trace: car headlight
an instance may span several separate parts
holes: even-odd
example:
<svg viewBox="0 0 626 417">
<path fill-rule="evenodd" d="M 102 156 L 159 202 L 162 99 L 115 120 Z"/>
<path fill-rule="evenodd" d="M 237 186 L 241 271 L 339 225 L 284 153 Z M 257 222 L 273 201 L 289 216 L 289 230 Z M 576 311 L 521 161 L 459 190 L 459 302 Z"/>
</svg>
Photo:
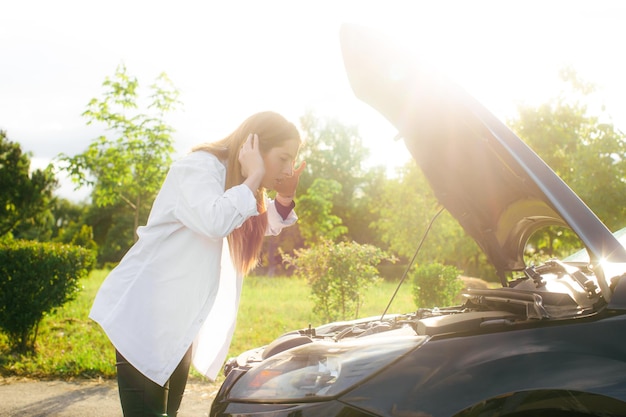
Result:
<svg viewBox="0 0 626 417">
<path fill-rule="evenodd" d="M 288 400 L 314 401 L 337 395 L 357 383 L 362 381 L 424 342 L 427 337 L 413 336 L 390 337 L 367 338 L 341 342 L 323 341 L 306 344 L 280 353 L 265 360 L 244 374 L 233 386 L 227 396 L 229 400 L 246 401 L 265 401 L 278 402 Z"/>
</svg>

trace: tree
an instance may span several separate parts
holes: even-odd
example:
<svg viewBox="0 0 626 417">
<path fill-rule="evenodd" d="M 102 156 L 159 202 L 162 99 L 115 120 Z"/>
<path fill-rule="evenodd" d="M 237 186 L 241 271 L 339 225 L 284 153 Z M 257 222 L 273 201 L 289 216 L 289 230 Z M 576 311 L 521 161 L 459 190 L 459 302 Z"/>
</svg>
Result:
<svg viewBox="0 0 626 417">
<path fill-rule="evenodd" d="M 408 162 L 403 168 L 399 169 L 397 178 L 389 180 L 382 192 L 381 200 L 385 202 L 372 208 L 379 218 L 373 225 L 383 241 L 387 243 L 390 250 L 406 260 L 412 259 L 421 239 L 440 207 L 426 179 L 414 162 Z M 455 219 L 445 211 L 435 220 L 425 243 L 420 250 L 418 261 L 430 263 L 436 262 L 454 266 L 472 275 L 496 280 L 495 271 L 486 263 L 486 258 L 474 241 L 464 231 Z"/>
<path fill-rule="evenodd" d="M 149 103 L 145 109 L 141 109 L 142 100 L 139 93 L 139 83 L 137 79 L 128 75 L 125 66 L 120 65 L 112 78 L 107 77 L 103 83 L 104 95 L 101 99 L 93 98 L 88 104 L 83 116 L 87 118 L 87 124 L 103 123 L 111 136 L 103 135 L 94 140 L 84 152 L 72 157 L 61 155 L 61 160 L 66 163 L 65 168 L 74 182 L 79 186 L 93 186 L 92 199 L 95 204 L 102 207 L 112 206 L 122 203 L 132 212 L 134 231 L 145 219 L 155 196 L 163 181 L 170 163 L 173 150 L 173 128 L 166 124 L 164 120 L 165 115 L 177 108 L 179 93 L 165 73 L 161 74 L 150 88 Z"/>
<path fill-rule="evenodd" d="M 363 211 L 358 211 L 357 207 L 366 207 L 360 204 L 365 195 L 363 190 L 367 187 L 370 177 L 364 167 L 364 162 L 368 155 L 368 149 L 364 146 L 356 126 L 347 126 L 335 119 L 320 120 L 312 112 L 308 112 L 300 119 L 305 145 L 301 152 L 302 156 L 307 162 L 307 168 L 301 175 L 298 195 L 304 195 L 303 190 L 308 190 L 316 179 L 334 180 L 341 185 L 341 192 L 335 194 L 332 198 L 332 214 L 341 220 L 347 231 L 346 240 L 354 240 L 353 231 L 364 226 Z M 300 222 L 307 222 L 306 218 L 302 216 Z M 370 216 L 365 216 L 366 222 Z"/>
<path fill-rule="evenodd" d="M 371 167 L 366 173 L 361 188 L 362 190 L 354 200 L 350 211 L 352 215 L 350 217 L 350 235 L 355 241 L 376 246 L 386 250 L 388 247 L 374 227 L 375 222 L 379 219 L 377 210 L 381 206 L 387 204 L 384 196 L 384 192 L 391 180 L 388 177 L 384 166 Z"/>
<path fill-rule="evenodd" d="M 626 176 L 626 136 L 611 123 L 603 120 L 610 120 L 603 111 L 598 115 L 592 115 L 585 102 L 589 102 L 595 87 L 582 81 L 572 69 L 566 68 L 561 71 L 561 77 L 566 88 L 556 97 L 537 107 L 522 105 L 518 106 L 519 117 L 510 121 L 510 125 L 569 186 L 581 197 L 609 228 L 614 230 L 623 226 L 626 213 L 626 187 L 624 183 Z M 567 250 L 568 245 L 562 247 Z"/>
<path fill-rule="evenodd" d="M 89 249 L 96 253 L 98 246 L 94 240 L 92 226 L 88 225 L 86 215 L 89 208 L 83 203 L 76 204 L 64 199 L 59 199 L 53 208 L 53 212 L 56 220 L 55 225 L 56 232 L 53 241 L 61 243 L 74 245 Z"/>
<path fill-rule="evenodd" d="M 17 235 L 26 234 L 28 230 L 51 220 L 49 206 L 53 199 L 52 194 L 57 185 L 51 165 L 43 170 L 38 169 L 30 172 L 30 153 L 23 153 L 19 144 L 9 141 L 5 131 L 0 131 L 0 236 L 13 232 Z"/>
<path fill-rule="evenodd" d="M 307 245 L 311 246 L 324 240 L 335 241 L 347 232 L 347 228 L 342 225 L 342 219 L 336 216 L 331 213 L 333 206 L 333 197 L 341 192 L 342 187 L 336 180 L 328 179 L 316 178 L 305 194 L 298 198 L 298 212 L 300 217 L 307 220 L 300 224 L 300 232 Z"/>
<path fill-rule="evenodd" d="M 70 243 L 76 233 L 77 234 L 85 223 L 85 214 L 89 208 L 88 204 L 83 202 L 75 203 L 69 200 L 62 198 L 56 198 L 51 210 L 54 218 L 53 233 L 53 241 L 65 243 Z"/>
</svg>

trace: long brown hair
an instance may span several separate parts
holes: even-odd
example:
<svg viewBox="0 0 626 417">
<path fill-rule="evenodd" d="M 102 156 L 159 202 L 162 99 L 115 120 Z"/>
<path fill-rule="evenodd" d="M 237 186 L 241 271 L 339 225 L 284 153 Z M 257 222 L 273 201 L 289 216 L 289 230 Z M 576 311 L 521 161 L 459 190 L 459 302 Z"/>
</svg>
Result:
<svg viewBox="0 0 626 417">
<path fill-rule="evenodd" d="M 260 152 L 264 154 L 274 147 L 280 146 L 287 141 L 295 139 L 301 141 L 299 133 L 294 124 L 288 121 L 278 113 L 268 111 L 254 114 L 247 119 L 233 132 L 219 141 L 201 144 L 194 147 L 191 151 L 208 151 L 227 163 L 225 190 L 243 183 L 245 179 L 241 172 L 241 165 L 238 159 L 239 151 L 250 134 L 257 133 Z M 229 243 L 231 256 L 237 269 L 245 275 L 257 265 L 268 223 L 265 202 L 265 189 L 261 186 L 256 193 L 257 207 L 259 215 L 248 218 L 241 227 L 237 228 L 227 237 Z"/>
</svg>

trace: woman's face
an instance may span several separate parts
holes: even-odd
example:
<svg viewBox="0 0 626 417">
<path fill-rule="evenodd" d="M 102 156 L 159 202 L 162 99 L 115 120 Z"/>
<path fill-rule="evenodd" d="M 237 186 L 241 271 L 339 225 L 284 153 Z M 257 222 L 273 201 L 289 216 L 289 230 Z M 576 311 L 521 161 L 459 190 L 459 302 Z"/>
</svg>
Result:
<svg viewBox="0 0 626 417">
<path fill-rule="evenodd" d="M 263 156 L 265 167 L 265 175 L 263 179 L 262 186 L 267 189 L 274 189 L 277 182 L 281 182 L 287 177 L 291 176 L 293 173 L 293 168 L 300 144 L 299 140 L 295 139 L 292 139 L 285 142 L 280 146 L 272 148 L 265 154 Z"/>
</svg>

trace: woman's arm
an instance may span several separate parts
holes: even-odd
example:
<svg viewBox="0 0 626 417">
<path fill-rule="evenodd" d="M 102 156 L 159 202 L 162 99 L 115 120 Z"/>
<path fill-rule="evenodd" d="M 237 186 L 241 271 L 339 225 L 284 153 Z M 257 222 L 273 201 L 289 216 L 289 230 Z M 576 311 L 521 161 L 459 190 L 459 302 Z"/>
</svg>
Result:
<svg viewBox="0 0 626 417">
<path fill-rule="evenodd" d="M 170 171 L 161 192 L 166 194 L 165 198 L 171 199 L 175 218 L 189 228 L 206 236 L 218 238 L 225 237 L 242 224 L 249 217 L 258 214 L 254 195 L 247 185 L 242 184 L 225 191 L 224 187 L 226 171 L 224 166 L 214 155 L 204 152 L 197 152 L 175 163 Z"/>
</svg>

